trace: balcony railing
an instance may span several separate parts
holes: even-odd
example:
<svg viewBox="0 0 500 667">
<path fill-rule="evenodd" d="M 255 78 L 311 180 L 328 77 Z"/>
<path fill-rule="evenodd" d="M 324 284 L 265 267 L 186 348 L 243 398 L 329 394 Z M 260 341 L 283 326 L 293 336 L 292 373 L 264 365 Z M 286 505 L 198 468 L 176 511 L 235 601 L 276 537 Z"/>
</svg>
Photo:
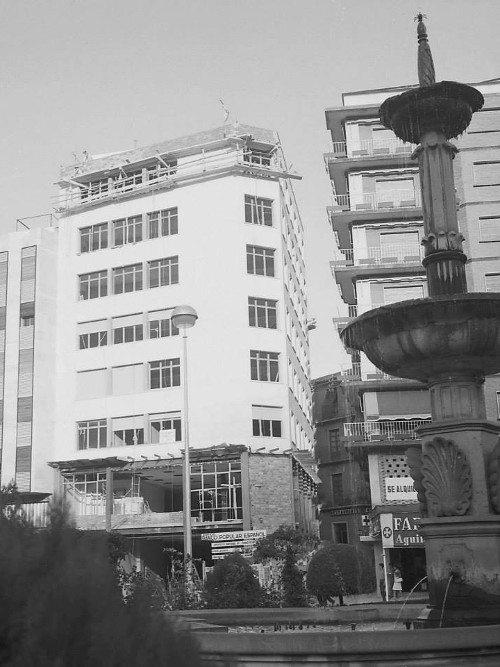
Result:
<svg viewBox="0 0 500 667">
<path fill-rule="evenodd" d="M 424 424 L 429 424 L 431 419 L 419 419 L 388 421 L 373 421 L 344 423 L 344 437 L 365 441 L 418 439 L 415 429 Z"/>
<path fill-rule="evenodd" d="M 354 252 L 352 248 L 342 249 L 340 250 L 346 259 L 340 260 L 335 260 L 332 262 L 333 266 L 340 266 L 344 265 L 353 266 L 368 266 L 400 263 L 420 263 L 424 256 L 424 247 L 414 244 L 406 245 L 389 245 L 382 247 L 368 247 L 364 250 Z"/>
<path fill-rule="evenodd" d="M 372 210 L 402 208 L 413 208 L 421 206 L 421 197 L 419 192 L 414 190 L 394 190 L 381 193 L 372 192 L 368 193 L 336 194 L 332 199 L 332 204 L 333 208 L 340 208 L 343 210 Z"/>
<path fill-rule="evenodd" d="M 335 159 L 343 157 L 356 158 L 379 156 L 389 156 L 394 155 L 398 156 L 405 155 L 410 156 L 413 150 L 413 146 L 394 138 L 393 140 L 381 143 L 366 140 L 345 142 L 331 142 L 327 159 Z"/>
</svg>

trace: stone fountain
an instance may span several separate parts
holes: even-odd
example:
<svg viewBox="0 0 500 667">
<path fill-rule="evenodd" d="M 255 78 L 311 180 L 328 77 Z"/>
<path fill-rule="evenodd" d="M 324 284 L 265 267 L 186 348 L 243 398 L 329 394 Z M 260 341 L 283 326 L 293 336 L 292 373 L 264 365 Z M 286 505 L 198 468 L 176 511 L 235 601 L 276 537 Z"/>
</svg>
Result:
<svg viewBox="0 0 500 667">
<path fill-rule="evenodd" d="M 485 376 L 500 372 L 500 294 L 468 293 L 465 269 L 466 258 L 458 225 L 452 161 L 458 149 L 449 141 L 465 131 L 473 114 L 483 106 L 483 97 L 479 91 L 467 85 L 449 81 L 435 82 L 434 67 L 424 24 L 420 13 L 417 18 L 419 87 L 386 100 L 379 109 L 382 124 L 404 141 L 419 144 L 411 157 L 418 160 L 422 193 L 425 255 L 423 262 L 427 276 L 429 297 L 399 303 L 369 311 L 352 321 L 342 332 L 343 343 L 349 348 L 363 351 L 374 365 L 389 375 L 418 380 L 428 384 L 431 398 L 432 424 L 418 429 L 423 448 L 408 450 L 408 460 L 422 509 L 421 532 L 425 539 L 430 605 L 419 621 L 422 627 L 476 625 L 500 623 L 500 465 L 499 424 L 487 421 L 483 385 Z"/>
</svg>

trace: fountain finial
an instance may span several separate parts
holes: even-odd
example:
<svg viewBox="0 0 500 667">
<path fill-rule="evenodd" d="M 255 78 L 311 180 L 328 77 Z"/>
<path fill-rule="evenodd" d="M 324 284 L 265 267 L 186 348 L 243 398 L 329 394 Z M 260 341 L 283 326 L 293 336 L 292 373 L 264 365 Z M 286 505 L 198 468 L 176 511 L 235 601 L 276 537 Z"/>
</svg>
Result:
<svg viewBox="0 0 500 667">
<path fill-rule="evenodd" d="M 426 27 L 423 21 L 423 17 L 428 18 L 420 12 L 415 18 L 418 22 L 417 26 L 418 44 L 418 74 L 420 87 L 425 87 L 436 83 L 435 72 L 432 55 L 428 41 Z"/>
</svg>

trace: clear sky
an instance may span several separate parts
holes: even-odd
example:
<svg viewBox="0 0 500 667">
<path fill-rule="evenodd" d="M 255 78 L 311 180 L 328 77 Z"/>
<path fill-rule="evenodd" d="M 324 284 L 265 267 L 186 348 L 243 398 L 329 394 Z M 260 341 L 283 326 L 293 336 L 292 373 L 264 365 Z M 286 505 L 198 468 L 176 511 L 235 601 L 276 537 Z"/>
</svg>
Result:
<svg viewBox="0 0 500 667">
<path fill-rule="evenodd" d="M 230 112 L 230 120 L 278 130 L 288 162 L 304 177 L 295 189 L 307 235 L 306 239 L 309 316 L 316 319 L 319 327 L 310 333 L 313 378 L 335 371 L 344 360 L 331 319 L 338 309 L 338 294 L 328 266 L 335 247 L 325 211 L 331 189 L 322 158 L 330 139 L 325 127 L 324 108 L 340 106 L 342 92 L 417 83 L 415 16 L 421 10 L 425 15 L 438 79 L 474 82 L 500 77 L 500 0 L 427 0 L 426 5 L 407 0 L 0 0 L 0 134 L 1 232 L 13 230 L 15 219 L 50 212 L 60 165 L 74 162 L 72 153 L 101 153 L 122 150 L 216 127 L 222 123 L 221 97 Z"/>
</svg>

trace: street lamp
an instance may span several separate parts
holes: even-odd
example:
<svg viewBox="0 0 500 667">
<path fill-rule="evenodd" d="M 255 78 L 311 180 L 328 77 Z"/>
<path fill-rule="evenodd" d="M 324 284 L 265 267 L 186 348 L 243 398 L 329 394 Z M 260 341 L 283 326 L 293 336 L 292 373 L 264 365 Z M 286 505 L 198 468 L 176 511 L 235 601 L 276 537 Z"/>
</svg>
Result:
<svg viewBox="0 0 500 667">
<path fill-rule="evenodd" d="M 188 396 L 187 342 L 187 330 L 195 325 L 198 316 L 195 310 L 191 306 L 183 305 L 173 309 L 171 317 L 172 324 L 182 332 L 183 346 L 183 383 L 184 403 L 183 426 L 185 450 L 185 454 L 183 462 L 183 507 L 184 541 L 184 559 L 192 556 L 191 508 L 191 487 L 190 472 L 189 439 Z"/>
</svg>

